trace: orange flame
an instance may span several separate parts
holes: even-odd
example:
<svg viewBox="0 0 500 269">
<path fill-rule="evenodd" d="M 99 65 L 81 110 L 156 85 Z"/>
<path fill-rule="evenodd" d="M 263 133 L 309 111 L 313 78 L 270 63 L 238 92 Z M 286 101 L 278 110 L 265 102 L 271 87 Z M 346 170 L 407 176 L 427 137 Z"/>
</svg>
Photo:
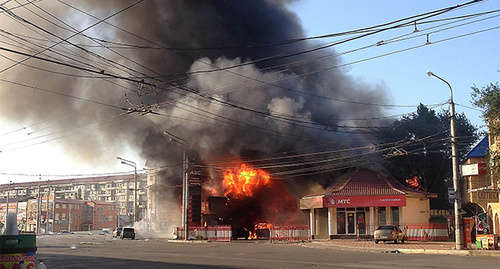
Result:
<svg viewBox="0 0 500 269">
<path fill-rule="evenodd" d="M 413 176 L 415 177 L 406 180 L 407 183 L 413 188 L 419 190 L 423 190 L 422 186 L 420 184 L 417 176 Z"/>
<path fill-rule="evenodd" d="M 270 175 L 263 170 L 259 169 L 255 169 L 246 164 L 242 164 L 240 168 L 234 169 L 230 169 L 226 170 L 223 174 L 223 185 L 225 189 L 225 196 L 242 197 L 240 196 L 250 197 L 254 195 L 255 191 L 269 184 L 270 180 Z"/>
</svg>

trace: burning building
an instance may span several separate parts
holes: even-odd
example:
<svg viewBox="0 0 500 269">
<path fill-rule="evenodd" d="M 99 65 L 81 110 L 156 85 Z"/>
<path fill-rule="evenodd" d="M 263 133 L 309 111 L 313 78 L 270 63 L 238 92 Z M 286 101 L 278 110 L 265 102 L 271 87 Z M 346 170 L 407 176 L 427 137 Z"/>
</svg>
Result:
<svg viewBox="0 0 500 269">
<path fill-rule="evenodd" d="M 314 186 L 328 186 L 331 182 L 331 176 L 348 167 L 372 165 L 376 160 L 371 149 L 373 138 L 370 128 L 386 124 L 386 104 L 391 104 L 384 85 L 369 84 L 348 74 L 333 46 L 334 40 L 323 38 L 307 39 L 298 17 L 290 9 L 288 0 L 222 1 L 130 1 L 83 1 L 76 8 L 72 3 L 36 2 L 21 8 L 12 8 L 13 2 L 5 3 L 7 21 L 1 25 L 5 31 L 21 37 L 9 48 L 31 55 L 35 52 L 44 52 L 25 63 L 8 70 L 9 91 L 2 91 L 2 100 L 8 100 L 0 108 L 5 121 L 37 123 L 30 127 L 42 142 L 58 141 L 65 152 L 79 162 L 93 166 L 108 163 L 122 153 L 137 152 L 156 173 L 148 176 L 150 194 L 148 220 L 165 230 L 180 224 L 180 191 L 183 171 L 182 156 L 184 150 L 191 157 L 190 166 L 200 169 L 206 179 L 198 194 L 193 190 L 191 222 L 202 222 L 202 213 L 196 209 L 212 197 L 224 197 L 228 213 L 222 220 L 251 230 L 258 223 L 285 223 L 301 214 L 295 202 Z M 36 16 L 33 9 L 46 11 L 60 20 L 52 22 Z M 165 130 L 184 139 L 183 145 L 172 143 L 164 134 Z M 19 23 L 36 25 L 42 33 L 35 33 L 18 26 Z M 10 52 L 13 61 L 24 63 L 24 56 Z M 0 65 L 2 69 L 8 67 L 4 60 Z M 84 33 L 73 29 L 85 29 Z"/>
<path fill-rule="evenodd" d="M 261 169 L 257 169 L 247 164 L 242 164 L 238 167 L 228 169 L 222 173 L 223 177 L 221 184 L 216 184 L 219 182 L 207 182 L 207 186 L 205 189 L 206 197 L 206 217 L 203 222 L 203 225 L 231 225 L 233 229 L 233 237 L 237 238 L 241 237 L 245 238 L 258 236 L 257 232 L 267 229 L 268 233 L 270 225 L 275 224 L 285 224 L 301 222 L 305 222 L 305 218 L 300 217 L 297 204 L 297 199 L 290 194 L 282 181 L 272 178 L 269 173 Z M 263 237 L 263 233 L 258 234 Z"/>
</svg>

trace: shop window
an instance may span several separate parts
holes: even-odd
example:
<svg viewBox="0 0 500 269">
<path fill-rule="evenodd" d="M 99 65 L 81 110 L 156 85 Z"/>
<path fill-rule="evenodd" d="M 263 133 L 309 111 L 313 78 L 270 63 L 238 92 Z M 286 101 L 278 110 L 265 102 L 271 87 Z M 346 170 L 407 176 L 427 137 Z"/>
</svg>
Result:
<svg viewBox="0 0 500 269">
<path fill-rule="evenodd" d="M 391 207 L 390 209 L 391 221 L 393 224 L 398 225 L 399 223 L 399 207 Z"/>
<path fill-rule="evenodd" d="M 378 207 L 378 220 L 379 224 L 386 224 L 386 208 L 384 207 Z"/>
<path fill-rule="evenodd" d="M 366 227 L 365 216 L 365 212 L 358 212 L 360 211 L 356 212 L 357 223 L 358 231 L 359 229 L 359 234 L 366 234 Z"/>
<path fill-rule="evenodd" d="M 345 216 L 345 212 L 337 212 L 337 234 L 346 234 Z"/>
<path fill-rule="evenodd" d="M 355 232 L 356 225 L 355 222 L 355 213 L 353 212 L 347 212 L 347 230 L 348 234 L 354 234 Z"/>
</svg>

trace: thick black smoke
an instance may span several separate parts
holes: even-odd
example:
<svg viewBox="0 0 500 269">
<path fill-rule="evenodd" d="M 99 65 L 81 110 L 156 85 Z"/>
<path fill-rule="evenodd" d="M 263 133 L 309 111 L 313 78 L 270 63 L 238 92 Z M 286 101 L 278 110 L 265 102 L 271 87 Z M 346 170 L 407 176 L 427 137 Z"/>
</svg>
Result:
<svg viewBox="0 0 500 269">
<path fill-rule="evenodd" d="M 154 1 L 146 0 L 83 33 L 95 37 L 94 41 L 81 36 L 70 39 L 72 43 L 90 45 L 82 47 L 112 61 L 113 67 L 106 66 L 98 58 L 64 42 L 54 47 L 96 60 L 95 66 L 107 73 L 113 73 L 136 80 L 144 80 L 144 85 L 49 64 L 33 59 L 1 74 L 2 78 L 125 108 L 145 109 L 156 113 L 142 115 L 138 112 L 122 115 L 122 110 L 16 86 L 15 90 L 6 90 L 10 85 L 2 84 L 0 111 L 5 119 L 15 122 L 39 122 L 58 116 L 50 125 L 51 131 L 71 135 L 52 143 L 62 143 L 69 153 L 83 161 L 93 164 L 114 161 L 115 156 L 125 149 L 135 150 L 152 162 L 164 165 L 179 163 L 183 148 L 171 142 L 163 132 L 167 131 L 187 140 L 189 149 L 205 164 L 230 158 L 253 158 L 272 155 L 280 152 L 303 153 L 365 145 L 370 139 L 366 137 L 338 131 L 337 125 L 368 125 L 361 121 L 339 120 L 353 118 L 372 118 L 383 114 L 382 108 L 330 100 L 339 99 L 365 103 L 388 103 L 384 89 L 358 81 L 348 75 L 340 68 L 329 68 L 341 64 L 339 57 L 318 58 L 336 53 L 331 49 L 299 54 L 317 46 L 319 42 L 306 41 L 284 44 L 276 43 L 306 36 L 298 18 L 288 7 L 290 1 L 184 1 Z M 69 37 L 71 32 L 41 19 L 34 14 L 50 17 L 42 9 L 65 21 L 77 29 L 82 29 L 97 20 L 59 2 L 39 2 L 13 10 L 16 14 L 61 37 Z M 132 1 L 87 1 L 70 3 L 99 18 L 103 18 L 129 5 Z M 12 31 L 39 37 L 17 20 L 5 18 L 4 13 L 2 18 Z M 66 62 L 91 68 L 73 60 L 57 56 Z M 81 126 L 86 126 L 80 134 L 71 133 L 67 129 L 80 130 Z M 303 121 L 311 121 L 317 124 L 306 128 Z M 293 118 L 295 123 L 285 122 L 282 117 Z M 55 37 L 42 33 L 44 37 L 59 41 Z M 27 65 L 47 69 L 51 72 L 33 68 Z M 0 66 L 4 67 L 12 63 L 6 61 Z M 54 43 L 38 41 L 46 46 Z M 47 51 L 42 56 L 55 55 Z M 7 55 L 18 60 L 21 56 Z M 179 167 L 171 173 L 178 175 Z M 106 47 L 95 48 L 98 44 Z"/>
</svg>

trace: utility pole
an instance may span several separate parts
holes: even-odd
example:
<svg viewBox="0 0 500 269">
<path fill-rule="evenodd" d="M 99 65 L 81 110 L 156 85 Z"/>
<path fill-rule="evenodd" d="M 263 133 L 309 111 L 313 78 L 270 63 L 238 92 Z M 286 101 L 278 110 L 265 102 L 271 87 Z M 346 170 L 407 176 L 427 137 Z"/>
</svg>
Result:
<svg viewBox="0 0 500 269">
<path fill-rule="evenodd" d="M 45 221 L 46 219 L 45 228 L 46 233 L 48 233 L 49 229 L 49 210 L 50 206 L 49 202 L 50 190 L 50 183 L 48 186 L 48 187 L 46 199 L 46 216 Z M 49 184 L 49 180 L 47 181 Z"/>
<path fill-rule="evenodd" d="M 68 231 L 71 232 L 72 230 L 71 231 L 72 219 L 72 204 L 68 204 L 69 209 L 68 224 Z"/>
<path fill-rule="evenodd" d="M 452 160 L 453 184 L 455 195 L 454 207 L 455 223 L 455 233 L 456 249 L 460 250 L 464 248 L 463 242 L 463 238 L 462 231 L 463 233 L 461 210 L 461 195 L 459 187 L 459 176 L 458 157 L 458 153 L 456 141 L 455 111 L 455 107 L 453 99 L 453 91 L 450 83 L 440 77 L 429 71 L 427 74 L 435 77 L 447 84 L 450 90 L 450 117 L 451 115 L 450 124 L 451 142 L 452 150 L 451 154 Z"/>
<path fill-rule="evenodd" d="M 182 224 L 181 224 L 184 229 L 184 240 L 189 240 L 189 200 L 190 196 L 189 193 L 189 161 L 188 156 L 186 153 L 186 149 L 189 145 L 188 141 L 182 138 L 165 131 L 164 134 L 171 136 L 170 141 L 174 142 L 182 146 L 183 150 L 183 182 L 182 205 Z"/>
<path fill-rule="evenodd" d="M 7 219 L 9 214 L 9 210 L 10 194 L 10 190 L 12 182 L 11 180 L 8 185 L 7 197 L 6 204 L 6 208 L 5 223 L 7 223 Z M 16 221 L 17 223 L 17 218 Z"/>
<path fill-rule="evenodd" d="M 39 234 L 40 234 L 40 228 L 41 222 L 40 220 L 41 210 L 40 206 L 41 202 L 41 184 L 39 180 L 38 190 L 37 205 L 37 212 L 36 233 Z M 41 177 L 38 179 L 41 180 Z"/>
<path fill-rule="evenodd" d="M 52 232 L 55 232 L 55 223 L 56 217 L 55 219 L 56 213 L 56 186 L 54 186 L 53 191 L 53 198 L 52 213 L 53 211 L 52 218 Z"/>
<path fill-rule="evenodd" d="M 135 223 L 137 220 L 137 166 L 135 162 L 124 159 L 120 157 L 117 157 L 117 159 L 121 160 L 121 164 L 122 164 L 134 167 L 134 196 L 133 215 L 134 215 L 133 219 L 133 223 Z M 128 204 L 128 193 L 127 194 L 127 206 Z M 128 191 L 128 187 L 127 187 L 127 191 Z M 127 185 L 128 186 L 128 182 Z"/>
</svg>

